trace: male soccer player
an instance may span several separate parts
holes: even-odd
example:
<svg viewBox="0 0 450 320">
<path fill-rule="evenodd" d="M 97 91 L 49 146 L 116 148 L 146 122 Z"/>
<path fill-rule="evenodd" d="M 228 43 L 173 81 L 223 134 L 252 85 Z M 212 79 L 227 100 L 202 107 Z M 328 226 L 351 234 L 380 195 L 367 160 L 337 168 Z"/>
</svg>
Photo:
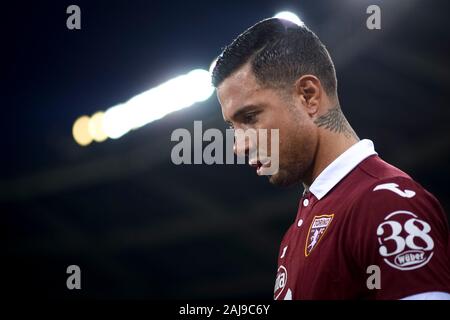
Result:
<svg viewBox="0 0 450 320">
<path fill-rule="evenodd" d="M 450 299 L 449 233 L 446 215 L 436 198 L 404 172 L 382 160 L 377 154 L 371 140 L 360 140 L 344 116 L 338 100 L 335 68 L 328 52 L 316 35 L 306 27 L 284 20 L 273 18 L 259 22 L 237 37 L 220 55 L 212 72 L 213 83 L 216 88 L 225 121 L 236 129 L 279 129 L 279 171 L 269 177 L 271 183 L 282 186 L 303 183 L 305 188 L 295 220 L 283 238 L 280 248 L 274 295 L 274 299 Z M 268 164 L 257 160 L 248 151 L 255 147 L 251 141 L 241 146 L 235 144 L 235 151 L 248 153 L 250 164 L 261 174 Z"/>
</svg>

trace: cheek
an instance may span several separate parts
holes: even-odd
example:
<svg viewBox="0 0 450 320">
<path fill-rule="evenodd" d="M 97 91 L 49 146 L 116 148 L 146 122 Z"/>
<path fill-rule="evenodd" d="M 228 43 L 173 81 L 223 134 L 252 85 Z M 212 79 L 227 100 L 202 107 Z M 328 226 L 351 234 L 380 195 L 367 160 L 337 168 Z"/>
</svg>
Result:
<svg viewBox="0 0 450 320">
<path fill-rule="evenodd" d="M 316 128 L 314 125 L 307 121 L 297 119 L 293 119 L 289 124 L 280 129 L 280 154 L 282 154 L 291 161 L 302 161 L 310 157 L 315 145 Z"/>
<path fill-rule="evenodd" d="M 287 145 L 293 147 L 299 143 L 302 139 L 306 131 L 304 121 L 294 116 L 286 119 L 280 127 L 280 141 L 283 145 Z"/>
<path fill-rule="evenodd" d="M 277 130 L 278 138 L 278 147 L 280 156 L 284 155 L 289 150 L 289 146 L 292 146 L 294 142 L 296 133 L 295 132 L 296 126 L 289 120 L 283 120 L 285 121 L 280 121 L 275 125 L 271 128 Z M 271 134 L 270 139 L 271 143 L 273 140 L 275 145 L 277 143 L 273 139 L 273 134 Z"/>
<path fill-rule="evenodd" d="M 315 133 L 315 126 L 310 120 L 303 118 L 306 116 L 300 113 L 302 111 L 289 106 L 284 105 L 272 113 L 268 114 L 262 126 L 270 130 L 271 129 L 278 129 L 279 141 L 279 150 L 280 162 L 300 160 L 297 157 L 304 156 L 309 151 L 311 143 Z"/>
</svg>

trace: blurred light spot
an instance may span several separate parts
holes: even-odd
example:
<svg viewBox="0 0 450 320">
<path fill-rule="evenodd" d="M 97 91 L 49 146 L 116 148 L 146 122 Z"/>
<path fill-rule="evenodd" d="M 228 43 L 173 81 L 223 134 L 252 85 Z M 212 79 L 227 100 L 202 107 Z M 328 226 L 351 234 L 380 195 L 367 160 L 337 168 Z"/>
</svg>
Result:
<svg viewBox="0 0 450 320">
<path fill-rule="evenodd" d="M 72 133 L 75 141 L 81 146 L 85 146 L 91 143 L 93 139 L 89 132 L 89 122 L 90 118 L 87 116 L 80 116 L 75 122 L 72 129 Z"/>
<path fill-rule="evenodd" d="M 161 118 L 170 113 L 190 106 L 197 102 L 203 101 L 209 98 L 214 91 L 211 82 L 211 77 L 208 71 L 200 69 L 196 69 L 188 73 L 174 78 L 156 87 L 135 96 L 126 102 L 109 108 L 105 113 L 103 119 L 103 129 L 105 134 L 109 137 L 115 139 L 122 136 L 131 130 L 136 129 Z"/>
<path fill-rule="evenodd" d="M 170 113 L 190 106 L 196 103 L 207 100 L 214 92 L 209 71 L 201 69 L 195 69 L 188 73 L 174 78 L 156 87 L 135 96 L 126 102 L 109 108 L 104 112 L 96 112 L 90 120 L 87 116 L 80 117 L 75 123 L 73 127 L 73 135 L 78 144 L 83 145 L 87 145 L 94 140 L 98 142 L 104 141 L 108 137 L 114 139 L 119 138 L 131 130 L 136 129 L 161 118 Z"/>
<path fill-rule="evenodd" d="M 291 12 L 287 11 L 277 13 L 274 17 L 277 18 L 287 20 L 292 22 L 300 26 L 304 26 L 304 22 L 295 14 Z"/>
<path fill-rule="evenodd" d="M 99 111 L 90 117 L 88 128 L 89 133 L 93 139 L 97 142 L 101 142 L 107 139 L 107 137 L 108 137 L 103 128 L 103 124 L 104 112 Z"/>
</svg>

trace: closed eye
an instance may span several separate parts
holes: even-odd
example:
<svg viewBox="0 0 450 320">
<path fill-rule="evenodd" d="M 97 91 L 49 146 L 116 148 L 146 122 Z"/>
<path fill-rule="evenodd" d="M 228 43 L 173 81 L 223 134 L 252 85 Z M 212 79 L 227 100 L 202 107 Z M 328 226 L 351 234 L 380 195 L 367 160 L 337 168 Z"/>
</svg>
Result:
<svg viewBox="0 0 450 320">
<path fill-rule="evenodd" d="M 256 123 L 257 119 L 257 116 L 258 112 L 249 112 L 251 113 L 246 113 L 243 117 L 243 121 L 241 121 L 245 124 L 252 124 Z"/>
<path fill-rule="evenodd" d="M 257 122 L 257 115 L 263 111 L 260 107 L 253 105 L 248 105 L 246 106 L 241 108 L 235 112 L 234 113 L 230 119 L 225 121 L 229 124 L 230 128 L 234 129 L 234 127 L 231 123 L 235 123 L 247 125 L 253 124 Z"/>
</svg>

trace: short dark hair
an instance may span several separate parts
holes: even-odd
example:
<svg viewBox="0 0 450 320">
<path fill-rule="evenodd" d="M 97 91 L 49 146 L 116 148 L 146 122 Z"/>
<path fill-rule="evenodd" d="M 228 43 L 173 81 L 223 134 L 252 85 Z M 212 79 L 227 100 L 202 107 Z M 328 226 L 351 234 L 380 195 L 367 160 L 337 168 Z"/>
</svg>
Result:
<svg viewBox="0 0 450 320">
<path fill-rule="evenodd" d="M 276 18 L 268 18 L 257 23 L 242 33 L 229 45 L 221 53 L 212 72 L 212 84 L 217 88 L 223 81 L 247 62 L 251 62 L 251 66 L 256 78 L 259 83 L 279 88 L 290 87 L 301 76 L 305 74 L 312 74 L 319 78 L 328 95 L 336 95 L 337 83 L 334 65 L 326 48 L 317 36 L 304 25 L 298 25 L 290 21 Z"/>
</svg>

